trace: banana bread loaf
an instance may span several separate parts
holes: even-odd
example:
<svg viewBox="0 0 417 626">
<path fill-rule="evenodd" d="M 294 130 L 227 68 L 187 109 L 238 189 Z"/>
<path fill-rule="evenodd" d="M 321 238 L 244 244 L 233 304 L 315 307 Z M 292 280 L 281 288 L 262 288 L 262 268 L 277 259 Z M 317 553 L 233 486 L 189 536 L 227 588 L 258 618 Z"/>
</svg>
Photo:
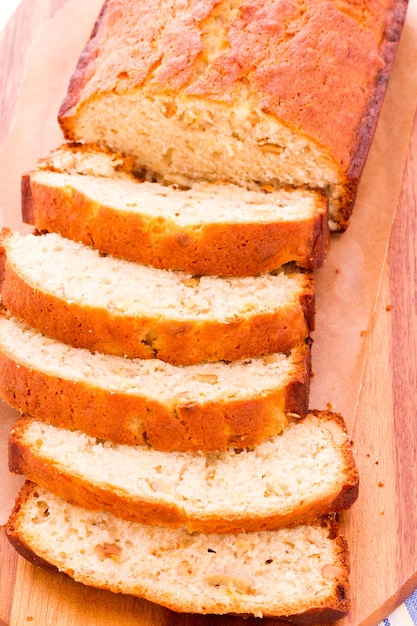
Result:
<svg viewBox="0 0 417 626">
<path fill-rule="evenodd" d="M 188 185 L 190 180 L 223 180 L 249 188 L 266 185 L 318 188 L 327 192 L 330 202 L 330 223 L 332 230 L 346 228 L 390 73 L 407 6 L 406 0 L 387 0 L 346 2 L 318 0 L 275 2 L 271 0 L 211 0 L 184 3 L 177 0 L 135 1 L 106 0 L 72 77 L 59 113 L 59 120 L 66 139 L 98 144 L 134 157 L 136 168 L 145 170 L 147 175 L 166 182 Z"/>
</svg>

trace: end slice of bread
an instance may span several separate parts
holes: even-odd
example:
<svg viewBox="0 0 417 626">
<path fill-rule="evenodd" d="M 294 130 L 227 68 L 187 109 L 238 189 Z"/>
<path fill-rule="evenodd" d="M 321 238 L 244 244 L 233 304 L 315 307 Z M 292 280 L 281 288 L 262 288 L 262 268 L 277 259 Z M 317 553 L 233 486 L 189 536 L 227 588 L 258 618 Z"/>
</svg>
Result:
<svg viewBox="0 0 417 626">
<path fill-rule="evenodd" d="M 224 360 L 229 361 L 289 350 L 306 339 L 314 325 L 315 287 L 312 273 L 285 266 L 275 272 L 253 277 L 232 277 L 194 276 L 190 274 L 159 269 L 101 254 L 92 248 L 53 233 L 41 235 L 24 235 L 4 229 L 0 239 L 1 289 L 3 305 L 13 314 L 47 335 L 75 346 L 127 357 L 155 358 L 179 365 L 185 365 Z"/>
<path fill-rule="evenodd" d="M 251 615 L 290 618 L 305 624 L 333 621 L 346 615 L 349 609 L 349 556 L 346 542 L 331 519 L 322 519 L 313 524 L 283 530 L 241 534 L 209 535 L 142 525 L 117 518 L 108 512 L 93 512 L 70 504 L 32 483 L 26 483 L 6 527 L 8 539 L 24 557 L 37 563 L 58 569 L 84 584 L 116 592 L 135 595 L 182 613 Z"/>
<path fill-rule="evenodd" d="M 309 270 L 322 265 L 329 242 L 326 196 L 317 192 L 298 189 L 274 190 L 272 186 L 264 186 L 252 191 L 226 182 L 196 183 L 187 188 L 150 182 L 136 177 L 128 159 L 93 146 L 66 144 L 39 163 L 38 169 L 25 174 L 22 179 L 22 213 L 24 221 L 42 231 L 57 232 L 66 237 L 92 246 L 105 253 L 159 268 L 223 276 L 249 276 L 271 271 L 291 261 Z"/>
<path fill-rule="evenodd" d="M 345 425 L 340 415 L 324 412 L 311 412 L 305 419 L 289 424 L 281 434 L 268 439 L 252 450 L 242 449 L 210 454 L 163 452 L 144 446 L 120 445 L 90 437 L 79 431 L 70 431 L 29 418 L 19 420 L 10 433 L 9 462 L 12 472 L 22 474 L 66 500 L 90 509 L 105 509 L 126 520 L 169 527 L 185 526 L 188 530 L 211 533 L 242 532 L 280 528 L 301 523 L 308 523 L 320 516 L 350 507 L 358 496 L 358 475 Z"/>
</svg>

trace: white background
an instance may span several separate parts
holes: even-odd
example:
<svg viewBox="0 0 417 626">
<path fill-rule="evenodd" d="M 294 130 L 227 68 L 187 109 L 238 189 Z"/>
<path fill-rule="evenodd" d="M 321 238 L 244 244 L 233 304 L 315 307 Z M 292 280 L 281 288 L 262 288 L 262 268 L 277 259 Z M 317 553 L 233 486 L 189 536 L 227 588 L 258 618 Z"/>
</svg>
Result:
<svg viewBox="0 0 417 626">
<path fill-rule="evenodd" d="M 10 18 L 17 7 L 20 4 L 21 0 L 0 0 L 0 31 L 2 31 L 7 22 Z"/>
</svg>

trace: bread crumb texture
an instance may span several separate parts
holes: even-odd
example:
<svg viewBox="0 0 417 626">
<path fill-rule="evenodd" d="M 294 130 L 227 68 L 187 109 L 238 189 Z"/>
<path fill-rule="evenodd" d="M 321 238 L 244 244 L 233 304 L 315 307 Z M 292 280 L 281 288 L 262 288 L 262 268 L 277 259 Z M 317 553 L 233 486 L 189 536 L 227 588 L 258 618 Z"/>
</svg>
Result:
<svg viewBox="0 0 417 626">
<path fill-rule="evenodd" d="M 208 361 L 235 360 L 289 350 L 306 339 L 314 324 L 315 288 L 312 272 L 301 272 L 293 266 L 284 266 L 271 273 L 245 277 L 196 276 L 188 273 L 163 270 L 102 254 L 97 250 L 53 233 L 25 236 L 4 228 L 2 235 L 3 272 L 2 295 L 3 304 L 10 312 L 47 335 L 75 346 L 128 357 L 156 358 L 178 365 L 189 365 Z"/>
<path fill-rule="evenodd" d="M 120 445 L 95 439 L 77 431 L 72 432 L 30 419 L 18 422 L 11 434 L 11 466 L 54 491 L 58 487 L 58 494 L 86 507 L 107 509 L 127 519 L 163 525 L 181 525 L 210 532 L 230 529 L 234 531 L 283 527 L 301 521 L 311 521 L 317 517 L 351 505 L 357 496 L 357 474 L 344 424 L 337 416 L 318 414 L 288 425 L 282 433 L 265 441 L 252 450 L 230 450 L 220 453 L 179 453 L 158 451 L 149 447 Z"/>
<path fill-rule="evenodd" d="M 33 487 L 31 494 L 22 497 L 19 509 L 8 527 L 9 535 L 24 542 L 27 547 L 76 579 L 86 584 L 141 596 L 179 611 L 203 613 L 230 613 L 262 615 L 289 615 L 315 609 L 325 609 L 343 614 L 348 608 L 346 579 L 349 569 L 344 540 L 335 537 L 328 523 L 324 520 L 309 526 L 301 526 L 276 532 L 216 535 L 192 534 L 180 529 L 174 531 L 120 520 L 109 513 L 86 511 L 58 499 L 41 488 Z"/>
<path fill-rule="evenodd" d="M 344 226 L 375 122 L 374 109 L 379 107 L 384 80 L 378 85 L 380 76 L 393 53 L 384 49 L 384 42 L 398 39 L 400 28 L 395 28 L 395 14 L 392 1 L 352 2 L 333 0 L 242 1 L 230 0 L 195 2 L 190 5 L 173 0 L 161 2 L 157 13 L 151 1 L 121 5 L 119 0 L 108 2 L 81 57 L 60 110 L 59 119 L 67 139 L 96 143 L 132 156 L 137 166 L 167 181 L 183 183 L 190 179 L 225 180 L 247 187 L 255 183 L 318 187 L 326 191 L 332 201 L 332 224 Z M 117 122 L 113 114 L 116 105 L 118 110 Z"/>
<path fill-rule="evenodd" d="M 290 352 L 226 362 L 217 362 L 186 366 L 176 366 L 157 359 L 130 359 L 74 347 L 46 336 L 5 313 L 0 318 L 0 395 L 9 405 L 23 413 L 62 427 L 81 430 L 92 436 L 128 444 L 148 444 L 160 450 L 210 452 L 230 448 L 253 447 L 272 435 L 278 434 L 291 421 L 304 417 L 307 412 L 311 353 L 310 341 L 295 346 Z"/>
<path fill-rule="evenodd" d="M 115 155 L 96 146 L 77 144 L 65 144 L 38 163 L 38 169 L 25 174 L 22 179 L 22 214 L 24 222 L 34 225 L 38 231 L 56 232 L 67 238 L 92 246 L 102 252 L 162 269 L 179 270 L 200 274 L 231 276 L 248 276 L 274 270 L 285 263 L 294 262 L 308 270 L 322 265 L 329 242 L 328 203 L 324 194 L 311 190 L 288 188 L 279 190 L 267 185 L 251 190 L 225 182 L 196 182 L 186 188 L 175 185 L 165 185 L 137 176 L 125 158 L 119 171 Z"/>
</svg>

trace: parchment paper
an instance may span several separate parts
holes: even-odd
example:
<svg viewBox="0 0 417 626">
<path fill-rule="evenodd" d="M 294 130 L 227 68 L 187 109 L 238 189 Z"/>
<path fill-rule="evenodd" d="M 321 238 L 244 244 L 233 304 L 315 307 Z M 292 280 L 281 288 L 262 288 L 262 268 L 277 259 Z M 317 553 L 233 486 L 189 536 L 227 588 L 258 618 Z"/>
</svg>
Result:
<svg viewBox="0 0 417 626">
<path fill-rule="evenodd" d="M 349 427 L 353 424 L 361 377 L 366 336 L 378 292 L 378 286 L 398 197 L 413 116 L 417 100 L 417 0 L 411 0 L 394 68 L 375 136 L 363 175 L 351 223 L 345 234 L 333 236 L 326 263 L 317 273 L 317 300 L 316 329 L 313 334 L 313 377 L 309 407 L 322 409 L 328 406 L 343 414 Z M 62 135 L 56 120 L 58 110 L 67 88 L 69 78 L 102 4 L 102 0 L 71 0 L 45 27 L 32 47 L 18 97 L 18 107 L 7 138 L 0 148 L 0 203 L 3 225 L 26 232 L 31 229 L 22 224 L 20 216 L 20 175 L 62 142 Z M 9 514 L 22 479 L 9 474 L 7 467 L 7 433 L 17 414 L 0 402 L 0 523 L 4 523 Z"/>
</svg>

